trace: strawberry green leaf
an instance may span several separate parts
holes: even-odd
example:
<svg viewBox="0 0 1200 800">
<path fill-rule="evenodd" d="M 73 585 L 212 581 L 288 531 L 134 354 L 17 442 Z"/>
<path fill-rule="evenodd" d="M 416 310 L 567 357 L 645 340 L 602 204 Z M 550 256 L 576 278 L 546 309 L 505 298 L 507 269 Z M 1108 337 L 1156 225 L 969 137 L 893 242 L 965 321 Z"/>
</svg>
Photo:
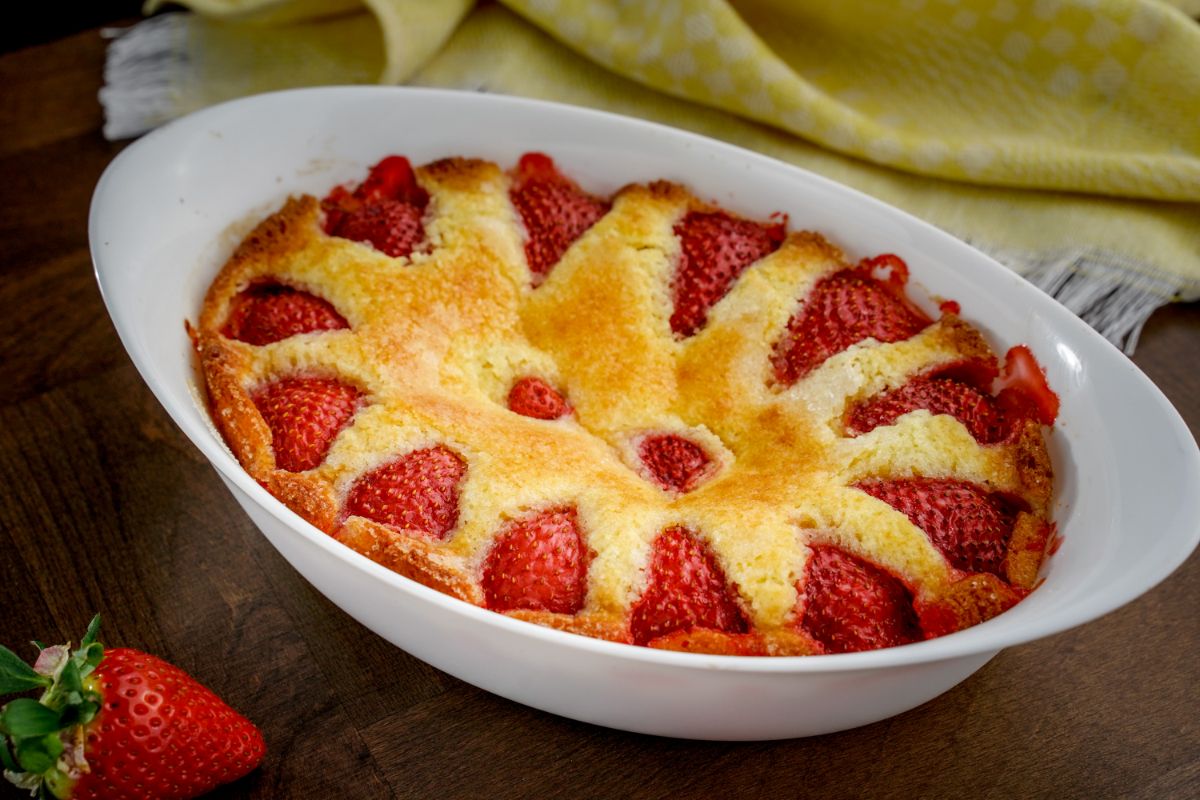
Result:
<svg viewBox="0 0 1200 800">
<path fill-rule="evenodd" d="M 84 649 L 96 642 L 97 637 L 100 626 L 100 615 L 96 614 L 89 624 L 86 632 L 80 642 L 80 648 Z"/>
<path fill-rule="evenodd" d="M 77 693 L 82 692 L 82 680 L 78 664 L 73 660 L 69 660 L 65 664 L 59 677 L 59 682 L 62 690 L 68 693 Z"/>
<path fill-rule="evenodd" d="M 42 744 L 45 750 L 51 757 L 57 761 L 58 757 L 62 754 L 65 748 L 61 739 L 56 734 L 49 734 L 42 738 Z"/>
<path fill-rule="evenodd" d="M 99 704 L 89 699 L 85 699 L 77 693 L 73 693 L 66 698 L 67 704 L 60 713 L 59 729 L 64 729 L 79 724 L 85 724 L 93 718 L 99 709 Z"/>
<path fill-rule="evenodd" d="M 0 712 L 0 731 L 16 737 L 36 737 L 55 732 L 61 728 L 60 713 L 30 698 L 18 698 L 7 704 Z"/>
<path fill-rule="evenodd" d="M 49 685 L 49 679 L 36 673 L 31 666 L 10 650 L 0 644 L 0 693 L 4 694 L 24 691 Z"/>
<path fill-rule="evenodd" d="M 99 664 L 103 657 L 103 645 L 94 642 L 81 647 L 72 657 L 73 662 L 78 666 L 80 677 L 85 677 L 93 671 Z"/>
<path fill-rule="evenodd" d="M 5 771 L 12 772 L 20 772 L 21 770 L 10 752 L 7 741 L 5 737 L 0 736 L 0 761 Z"/>
<path fill-rule="evenodd" d="M 39 737 L 19 740 L 15 746 L 17 760 L 23 770 L 30 773 L 40 774 L 54 766 L 57 756 L 50 753 L 46 747 L 46 737 Z"/>
<path fill-rule="evenodd" d="M 45 649 L 46 645 L 38 640 L 31 640 L 31 642 L 39 651 Z"/>
<path fill-rule="evenodd" d="M 78 709 L 78 724 L 85 725 L 92 721 L 99 710 L 100 706 L 98 702 L 94 702 L 90 700 L 84 700 L 75 707 Z"/>
</svg>

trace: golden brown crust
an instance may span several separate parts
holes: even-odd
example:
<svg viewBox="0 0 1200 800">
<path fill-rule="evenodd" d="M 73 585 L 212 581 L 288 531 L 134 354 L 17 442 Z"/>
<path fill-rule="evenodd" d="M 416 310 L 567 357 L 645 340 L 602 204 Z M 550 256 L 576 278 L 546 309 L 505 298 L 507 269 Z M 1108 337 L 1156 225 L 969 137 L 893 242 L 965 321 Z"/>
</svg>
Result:
<svg viewBox="0 0 1200 800">
<path fill-rule="evenodd" d="M 503 521 L 542 508 L 574 506 L 592 559 L 584 608 L 577 616 L 516 610 L 514 618 L 598 638 L 628 643 L 630 608 L 643 590 L 652 540 L 663 528 L 682 523 L 711 547 L 753 625 L 750 635 L 697 630 L 672 633 L 651 646 L 714 653 L 789 655 L 821 652 L 820 646 L 790 627 L 809 542 L 822 540 L 874 562 L 906 582 L 939 634 L 981 621 L 1004 609 L 1034 584 L 1044 554 L 1052 476 L 1042 430 L 1030 422 L 1013 443 L 980 446 L 956 419 L 919 411 L 857 438 L 847 436 L 842 422 L 849 403 L 899 385 L 923 371 L 966 361 L 996 361 L 978 329 L 951 313 L 907 341 L 885 344 L 868 340 L 835 355 L 794 386 L 774 386 L 770 352 L 800 301 L 820 278 L 849 265 L 845 253 L 814 231 L 793 231 L 779 248 L 744 272 L 696 335 L 682 340 L 669 330 L 674 267 L 680 251 L 673 227 L 689 211 L 714 209 L 670 181 L 624 187 L 613 199 L 612 210 L 575 243 L 536 290 L 525 262 L 521 224 L 508 198 L 509 178 L 491 162 L 449 157 L 416 170 L 430 200 L 424 219 L 427 242 L 409 258 L 391 259 L 366 245 L 323 234 L 319 201 L 295 197 L 257 226 L 227 261 L 206 294 L 193 340 L 215 423 L 238 460 L 256 480 L 311 523 L 377 563 L 452 596 L 482 606 L 479 567 Z M 1003 568 L 1013 587 L 987 574 L 963 577 L 904 515 L 853 487 L 858 480 L 909 475 L 957 477 L 1021 498 L 1032 512 L 1020 515 Z M 355 517 L 341 520 L 341 504 L 354 480 L 388 459 L 436 443 L 449 447 L 467 462 L 458 527 L 443 542 Z M 316 469 L 297 474 L 276 469 L 270 431 L 252 401 L 255 388 L 296 373 L 330 375 L 360 388 L 365 403 Z M 260 347 L 226 339 L 220 332 L 237 292 L 265 277 L 315 293 L 335 305 L 351 329 L 302 335 Z M 634 444 L 648 431 L 678 432 L 702 443 L 714 458 L 712 476 L 694 492 L 675 496 L 650 485 L 639 468 Z M 536 375 L 563 389 L 575 411 L 563 421 L 530 420 L 507 411 L 504 400 L 514 380 Z"/>
<path fill-rule="evenodd" d="M 320 530 L 327 531 L 333 530 L 338 512 L 338 505 L 331 488 L 328 483 L 306 475 L 287 472 L 283 470 L 274 470 L 269 480 L 267 488 L 275 496 Z"/>
<path fill-rule="evenodd" d="M 979 361 L 989 363 L 994 363 L 996 357 L 978 330 L 954 313 L 944 313 L 939 321 L 939 327 L 943 341 L 958 354 L 959 358 L 964 361 Z"/>
<path fill-rule="evenodd" d="M 342 543 L 379 564 L 419 583 L 475 605 L 481 605 L 483 601 L 482 592 L 471 578 L 463 562 L 418 533 L 403 533 L 361 518 L 352 518 L 341 527 L 335 537 Z"/>
<path fill-rule="evenodd" d="M 1019 434 L 1014 449 L 1014 463 L 1019 476 L 1022 489 L 1022 498 L 1029 503 L 1033 512 L 1039 516 L 1044 517 L 1048 514 L 1053 484 L 1053 472 L 1049 455 L 1040 425 L 1032 421 L 1026 421 Z"/>
<path fill-rule="evenodd" d="M 1031 591 L 1037 582 L 1038 574 L 1053 528 L 1051 524 L 1041 517 L 1021 512 L 1017 518 L 1002 569 L 1011 584 Z"/>
<path fill-rule="evenodd" d="M 320 214 L 320 205 L 312 196 L 290 197 L 280 210 L 260 222 L 237 248 L 209 287 L 203 304 L 198 326 L 201 331 L 212 334 L 218 331 L 228 313 L 228 303 L 251 279 L 269 273 L 265 267 L 283 260 L 287 254 L 302 250 L 316 234 L 316 227 Z M 276 276 L 286 281 L 286 275 Z"/>
<path fill-rule="evenodd" d="M 531 610 L 514 610 L 505 612 L 507 616 L 536 624 L 590 637 L 621 643 L 633 643 L 628 624 L 621 618 L 614 615 L 596 614 L 581 614 L 573 615 Z"/>
<path fill-rule="evenodd" d="M 927 635 L 938 636 L 964 629 L 984 622 L 1009 609 L 1023 598 L 1024 592 L 1009 585 L 992 574 L 981 573 L 967 576 L 947 587 L 935 601 L 917 604 L 922 625 Z"/>
<path fill-rule="evenodd" d="M 694 628 L 689 630 L 682 630 L 654 639 L 647 644 L 650 648 L 715 655 L 760 656 L 804 656 L 823 653 L 822 647 L 800 632 L 781 629 L 760 633 L 732 634 L 710 629 Z"/>
<path fill-rule="evenodd" d="M 223 437 L 245 469 L 259 482 L 268 482 L 275 467 L 270 431 L 243 384 L 248 368 L 246 353 L 218 334 L 201 332 L 197 341 L 197 351 L 204 376 L 212 417 Z"/>
</svg>

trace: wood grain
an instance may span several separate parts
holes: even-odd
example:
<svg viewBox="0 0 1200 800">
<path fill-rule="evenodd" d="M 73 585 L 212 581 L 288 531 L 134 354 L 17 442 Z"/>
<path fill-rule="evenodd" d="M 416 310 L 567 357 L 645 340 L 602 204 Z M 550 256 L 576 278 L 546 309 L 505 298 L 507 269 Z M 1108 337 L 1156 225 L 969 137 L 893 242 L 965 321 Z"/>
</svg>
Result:
<svg viewBox="0 0 1200 800">
<path fill-rule="evenodd" d="M 77 639 L 94 610 L 104 613 L 106 642 L 152 650 L 198 676 L 263 727 L 270 752 L 260 771 L 212 796 L 226 798 L 340 797 L 778 797 L 1194 797 L 1200 794 L 1200 695 L 1195 688 L 1200 639 L 1200 558 L 1194 557 L 1160 587 L 1100 622 L 1005 652 L 964 684 L 912 712 L 865 728 L 808 740 L 743 744 L 676 741 L 616 732 L 540 713 L 479 691 L 415 660 L 366 631 L 306 585 L 256 531 L 209 467 L 166 417 L 120 349 L 90 272 L 85 221 L 92 186 L 119 147 L 101 140 L 96 100 L 104 45 L 93 31 L 0 56 L 0 209 L 0 354 L 0 548 L 0 642 Z M 1200 307 L 1164 308 L 1149 323 L 1136 360 L 1180 409 L 1194 433 L 1200 428 Z M 0 796 L 22 796 L 6 785 Z"/>
</svg>

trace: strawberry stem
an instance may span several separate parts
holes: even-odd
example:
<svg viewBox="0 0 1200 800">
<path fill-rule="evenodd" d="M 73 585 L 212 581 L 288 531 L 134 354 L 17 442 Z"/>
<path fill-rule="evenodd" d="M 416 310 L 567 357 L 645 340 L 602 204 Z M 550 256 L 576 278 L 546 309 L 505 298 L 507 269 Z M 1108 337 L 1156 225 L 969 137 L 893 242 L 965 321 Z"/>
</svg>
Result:
<svg viewBox="0 0 1200 800">
<path fill-rule="evenodd" d="M 23 697 L 14 699 L 0 709 L 0 759 L 3 763 L 5 779 L 39 797 L 67 797 L 79 770 L 86 771 L 86 764 L 67 764 L 63 757 L 68 748 L 63 739 L 93 719 L 100 709 L 101 696 L 85 687 L 84 680 L 103 660 L 103 646 L 96 640 L 101 620 L 98 614 L 92 619 L 78 649 L 71 651 L 69 644 L 46 647 L 35 642 L 40 651 L 32 668 L 10 650 L 0 645 L 0 694 L 43 688 L 40 698 Z"/>
</svg>

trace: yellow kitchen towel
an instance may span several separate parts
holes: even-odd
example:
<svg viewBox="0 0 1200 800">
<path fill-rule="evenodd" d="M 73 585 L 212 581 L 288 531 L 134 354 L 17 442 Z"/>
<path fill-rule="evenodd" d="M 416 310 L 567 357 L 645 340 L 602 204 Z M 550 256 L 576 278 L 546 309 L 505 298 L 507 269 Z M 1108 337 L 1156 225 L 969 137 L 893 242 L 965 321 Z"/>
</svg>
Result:
<svg viewBox="0 0 1200 800">
<path fill-rule="evenodd" d="M 510 93 L 604 108 L 683 127 L 746 146 L 835 178 L 911 211 L 987 250 L 1061 300 L 1129 352 L 1148 314 L 1171 298 L 1200 296 L 1200 26 L 1180 10 L 1157 0 L 858 0 L 833 3 L 794 0 L 598 2 L 582 0 L 510 0 L 502 5 L 400 0 L 189 0 L 195 14 L 168 14 L 149 19 L 112 41 L 103 96 L 111 138 L 133 134 L 180 114 L 234 96 L 290 86 L 377 81 Z"/>
</svg>

